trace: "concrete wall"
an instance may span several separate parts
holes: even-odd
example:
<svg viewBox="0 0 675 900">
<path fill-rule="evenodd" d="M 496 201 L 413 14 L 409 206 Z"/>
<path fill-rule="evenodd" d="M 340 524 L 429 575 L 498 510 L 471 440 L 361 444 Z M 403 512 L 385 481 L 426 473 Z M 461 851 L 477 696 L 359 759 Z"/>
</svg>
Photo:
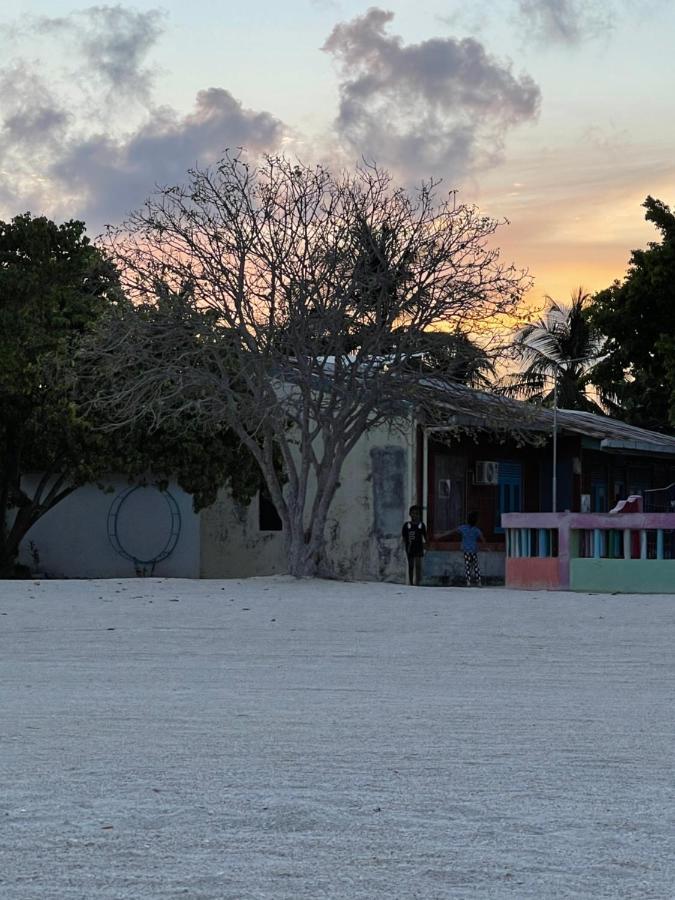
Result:
<svg viewBox="0 0 675 900">
<path fill-rule="evenodd" d="M 406 578 L 406 567 L 400 533 L 414 494 L 414 444 L 411 424 L 407 433 L 381 427 L 361 439 L 344 464 L 338 491 L 329 512 L 326 534 L 326 552 L 321 564 L 320 574 L 345 580 L 375 580 L 401 582 Z M 224 492 L 215 504 L 201 514 L 201 573 L 203 577 L 241 577 L 282 573 L 287 571 L 282 532 L 260 532 L 258 525 L 258 498 L 246 508 L 234 503 Z"/>
<path fill-rule="evenodd" d="M 111 476 L 105 482 L 112 490 L 108 493 L 92 485 L 80 488 L 58 504 L 35 524 L 21 544 L 20 562 L 51 577 L 89 578 L 134 577 L 136 573 L 133 562 L 120 555 L 113 547 L 108 536 L 109 511 L 116 497 L 131 486 L 123 477 Z M 134 491 L 120 506 L 117 519 L 120 542 L 131 554 L 143 559 L 150 558 L 161 551 L 169 538 L 171 526 L 171 513 L 165 497 L 153 486 Z M 174 483 L 169 489 L 178 507 L 181 519 L 179 536 L 171 556 L 156 565 L 154 575 L 160 577 L 199 577 L 199 516 L 192 511 L 192 498 Z M 38 478 L 26 478 L 26 484 L 29 491 Z M 39 557 L 38 563 L 33 559 L 32 542 Z"/>
<path fill-rule="evenodd" d="M 200 576 L 207 578 L 226 578 L 259 576 L 286 573 L 286 564 L 282 532 L 265 532 L 258 529 L 258 497 L 248 507 L 234 502 L 227 491 L 222 491 L 214 504 L 201 512 L 200 521 Z"/>
</svg>

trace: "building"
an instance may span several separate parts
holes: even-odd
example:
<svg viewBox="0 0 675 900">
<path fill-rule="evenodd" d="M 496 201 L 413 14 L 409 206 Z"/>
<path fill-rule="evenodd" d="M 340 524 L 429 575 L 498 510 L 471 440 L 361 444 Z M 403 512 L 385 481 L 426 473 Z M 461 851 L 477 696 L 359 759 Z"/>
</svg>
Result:
<svg viewBox="0 0 675 900">
<path fill-rule="evenodd" d="M 422 505 L 430 539 L 423 572 L 428 584 L 464 583 L 464 569 L 459 544 L 447 533 L 475 509 L 489 548 L 480 561 L 486 579 L 501 582 L 505 571 L 505 535 L 501 523 L 502 513 L 551 511 L 553 490 L 553 431 L 556 424 L 556 506 L 558 510 L 606 512 L 622 497 L 675 483 L 675 438 L 628 426 L 622 422 L 583 412 L 548 410 L 455 385 L 435 407 L 427 409 L 422 420 L 412 418 L 395 428 L 380 428 L 365 436 L 347 461 L 331 513 L 321 571 L 325 576 L 349 579 L 403 581 L 406 570 L 399 532 L 411 503 Z M 247 509 L 237 508 L 226 496 L 202 514 L 201 541 L 202 575 L 210 578 L 285 572 L 281 526 L 263 493 Z"/>
<path fill-rule="evenodd" d="M 608 418 L 577 411 L 553 411 L 454 385 L 423 413 L 364 435 L 348 458 L 330 511 L 320 575 L 348 580 L 403 581 L 407 574 L 400 533 L 411 503 L 422 505 L 430 537 L 425 563 L 425 581 L 430 584 L 463 583 L 464 569 L 459 545 L 447 533 L 475 509 L 490 550 L 482 556 L 481 567 L 488 580 L 502 582 L 505 570 L 505 536 L 501 522 L 502 513 L 551 512 L 553 505 L 553 433 L 556 420 L 556 509 L 605 513 L 620 499 L 675 483 L 675 438 L 645 431 Z M 150 491 L 138 491 L 119 505 L 128 485 L 118 482 L 110 495 L 91 487 L 80 489 L 44 517 L 30 532 L 24 544 L 22 560 L 30 565 L 32 541 L 47 573 L 72 577 L 133 576 L 139 569 L 134 556 L 143 563 L 139 570 L 159 576 L 226 578 L 284 573 L 286 568 L 282 525 L 264 489 L 244 508 L 223 491 L 216 503 L 196 516 L 189 508 L 189 500 L 175 485 L 171 489 L 181 510 L 181 528 L 170 554 L 149 565 L 147 561 L 162 554 L 174 534 L 175 515 Z M 114 527 L 121 535 L 126 557 L 115 548 Z"/>
<path fill-rule="evenodd" d="M 493 553 L 485 556 L 483 568 L 489 576 L 503 578 L 505 538 L 501 518 L 504 513 L 553 511 L 553 433 L 556 429 L 555 509 L 559 511 L 606 513 L 624 498 L 675 483 L 675 438 L 636 428 L 616 420 L 580 411 L 560 410 L 556 412 L 515 401 L 506 401 L 464 388 L 456 388 L 444 414 L 435 414 L 433 424 L 420 427 L 418 478 L 418 496 L 424 498 L 430 538 L 426 572 L 433 581 L 461 581 L 464 576 L 457 544 L 443 536 L 472 509 L 479 512 L 479 524 Z"/>
</svg>

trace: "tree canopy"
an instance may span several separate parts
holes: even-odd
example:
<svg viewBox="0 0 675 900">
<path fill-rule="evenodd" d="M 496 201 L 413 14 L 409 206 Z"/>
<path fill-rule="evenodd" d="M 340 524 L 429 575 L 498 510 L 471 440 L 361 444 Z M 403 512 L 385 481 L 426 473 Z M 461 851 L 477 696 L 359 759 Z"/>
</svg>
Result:
<svg viewBox="0 0 675 900">
<path fill-rule="evenodd" d="M 166 425 L 149 436 L 147 423 L 140 420 L 115 433 L 104 433 L 105 417 L 93 410 L 84 411 L 78 400 L 82 394 L 78 349 L 97 321 L 113 310 L 131 312 L 123 296 L 116 269 L 106 254 L 89 242 L 83 222 L 71 221 L 58 225 L 44 217 L 33 217 L 27 212 L 0 226 L 0 577 L 13 574 L 21 541 L 35 522 L 81 484 L 98 481 L 106 473 L 174 477 L 195 496 L 196 505 L 213 502 L 218 488 L 235 472 L 242 499 L 250 496 L 259 478 L 254 462 L 227 429 L 214 423 L 207 429 L 194 419 Z M 28 490 L 27 473 L 40 473 L 36 486 Z"/>
<path fill-rule="evenodd" d="M 229 156 L 211 169 L 190 171 L 187 183 L 162 190 L 109 237 L 108 244 L 130 298 L 158 307 L 151 327 L 138 318 L 108 321 L 107 351 L 91 357 L 94 372 L 116 371 L 96 400 L 117 422 L 128 423 L 150 415 L 157 425 L 188 415 L 202 422 L 226 421 L 258 462 L 283 525 L 291 574 L 314 574 L 322 555 L 326 521 L 345 458 L 367 430 L 410 414 L 449 373 L 431 372 L 418 360 L 438 354 L 457 358 L 458 340 L 449 354 L 438 345 L 437 330 L 475 335 L 495 316 L 513 313 L 528 282 L 524 274 L 502 264 L 492 239 L 499 223 L 468 207 L 437 198 L 437 184 L 430 183 L 411 193 L 395 186 L 387 173 L 369 166 L 338 176 L 279 156 L 250 166 L 244 155 Z M 175 293 L 182 311 L 163 312 L 156 304 L 158 283 Z M 201 336 L 198 342 L 185 340 L 185 323 Z M 465 377 L 481 367 L 475 357 L 464 366 Z"/>
<path fill-rule="evenodd" d="M 672 431 L 675 426 L 675 348 L 673 312 L 675 308 L 675 214 L 661 201 L 648 196 L 644 202 L 646 220 L 653 223 L 661 235 L 661 241 L 649 243 L 647 249 L 633 250 L 625 277 L 594 296 L 588 311 L 590 323 L 607 337 L 604 360 L 596 369 L 593 377 L 610 409 L 632 424 L 657 431 Z"/>
<path fill-rule="evenodd" d="M 547 406 L 552 406 L 556 395 L 558 407 L 600 413 L 604 412 L 589 390 L 594 380 L 594 371 L 603 351 L 603 340 L 598 330 L 591 325 L 585 312 L 590 296 L 580 288 L 572 295 L 571 303 L 565 304 L 548 297 L 545 312 L 538 321 L 528 323 L 518 329 L 508 350 L 520 366 L 519 370 L 508 377 L 505 382 L 506 393 Z"/>
</svg>

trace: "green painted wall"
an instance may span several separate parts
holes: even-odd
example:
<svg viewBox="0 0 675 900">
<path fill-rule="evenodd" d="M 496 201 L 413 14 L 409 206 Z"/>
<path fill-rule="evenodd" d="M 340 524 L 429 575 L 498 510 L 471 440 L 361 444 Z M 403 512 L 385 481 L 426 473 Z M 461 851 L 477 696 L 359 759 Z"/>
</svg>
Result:
<svg viewBox="0 0 675 900">
<path fill-rule="evenodd" d="M 639 593 L 675 593 L 675 560 L 644 560 L 640 559 L 620 560 L 573 558 L 570 562 L 570 589 L 576 591 Z"/>
</svg>

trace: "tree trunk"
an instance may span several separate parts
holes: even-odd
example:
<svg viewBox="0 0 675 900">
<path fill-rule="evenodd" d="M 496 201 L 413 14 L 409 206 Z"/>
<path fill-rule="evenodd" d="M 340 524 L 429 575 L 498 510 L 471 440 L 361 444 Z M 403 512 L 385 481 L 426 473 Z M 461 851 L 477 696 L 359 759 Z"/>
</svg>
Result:
<svg viewBox="0 0 675 900">
<path fill-rule="evenodd" d="M 20 537 L 18 542 L 14 536 L 13 532 L 9 534 L 4 528 L 0 540 L 0 579 L 14 578 L 19 574 L 20 570 L 18 563 Z"/>
<path fill-rule="evenodd" d="M 11 528 L 7 528 L 7 515 L 11 505 L 7 504 L 0 511 L 2 518 L 0 522 L 0 579 L 16 577 L 26 573 L 24 568 L 19 565 L 18 560 L 21 543 L 35 523 L 46 513 L 59 503 L 75 489 L 72 485 L 60 489 L 63 480 L 63 476 L 57 476 L 56 482 L 42 503 L 42 492 L 43 484 L 47 479 L 46 475 L 32 500 L 22 493 L 25 502 L 16 508 L 16 513 Z"/>
<path fill-rule="evenodd" d="M 5 439 L 1 448 L 2 454 L 2 467 L 0 479 L 0 578 L 11 578 L 15 575 L 18 553 L 18 544 L 14 538 L 14 528 L 8 529 L 8 518 L 10 510 L 16 508 L 16 496 L 19 491 L 20 483 L 19 469 L 20 465 L 21 447 L 20 431 L 12 421 L 5 423 Z"/>
<path fill-rule="evenodd" d="M 344 450 L 338 451 L 333 447 L 329 465 L 327 470 L 317 472 L 317 491 L 312 504 L 312 520 L 306 528 L 304 522 L 304 508 L 306 504 L 306 493 L 296 499 L 297 509 L 291 510 L 288 536 L 286 543 L 289 565 L 289 574 L 298 577 L 314 577 L 318 569 L 325 541 L 325 530 L 329 510 L 339 484 L 339 476 L 346 454 Z"/>
<path fill-rule="evenodd" d="M 33 505 L 17 508 L 15 518 L 11 528 L 7 529 L 5 522 L 0 539 L 0 578 L 12 578 L 20 574 L 22 570 L 18 562 L 20 547 L 21 542 L 32 526 L 39 517 Z"/>
<path fill-rule="evenodd" d="M 304 498 L 298 498 L 299 509 L 290 509 L 289 525 L 286 537 L 286 548 L 289 573 L 295 577 L 305 577 L 312 576 L 315 572 L 315 567 L 308 566 L 306 538 L 303 512 Z"/>
</svg>

